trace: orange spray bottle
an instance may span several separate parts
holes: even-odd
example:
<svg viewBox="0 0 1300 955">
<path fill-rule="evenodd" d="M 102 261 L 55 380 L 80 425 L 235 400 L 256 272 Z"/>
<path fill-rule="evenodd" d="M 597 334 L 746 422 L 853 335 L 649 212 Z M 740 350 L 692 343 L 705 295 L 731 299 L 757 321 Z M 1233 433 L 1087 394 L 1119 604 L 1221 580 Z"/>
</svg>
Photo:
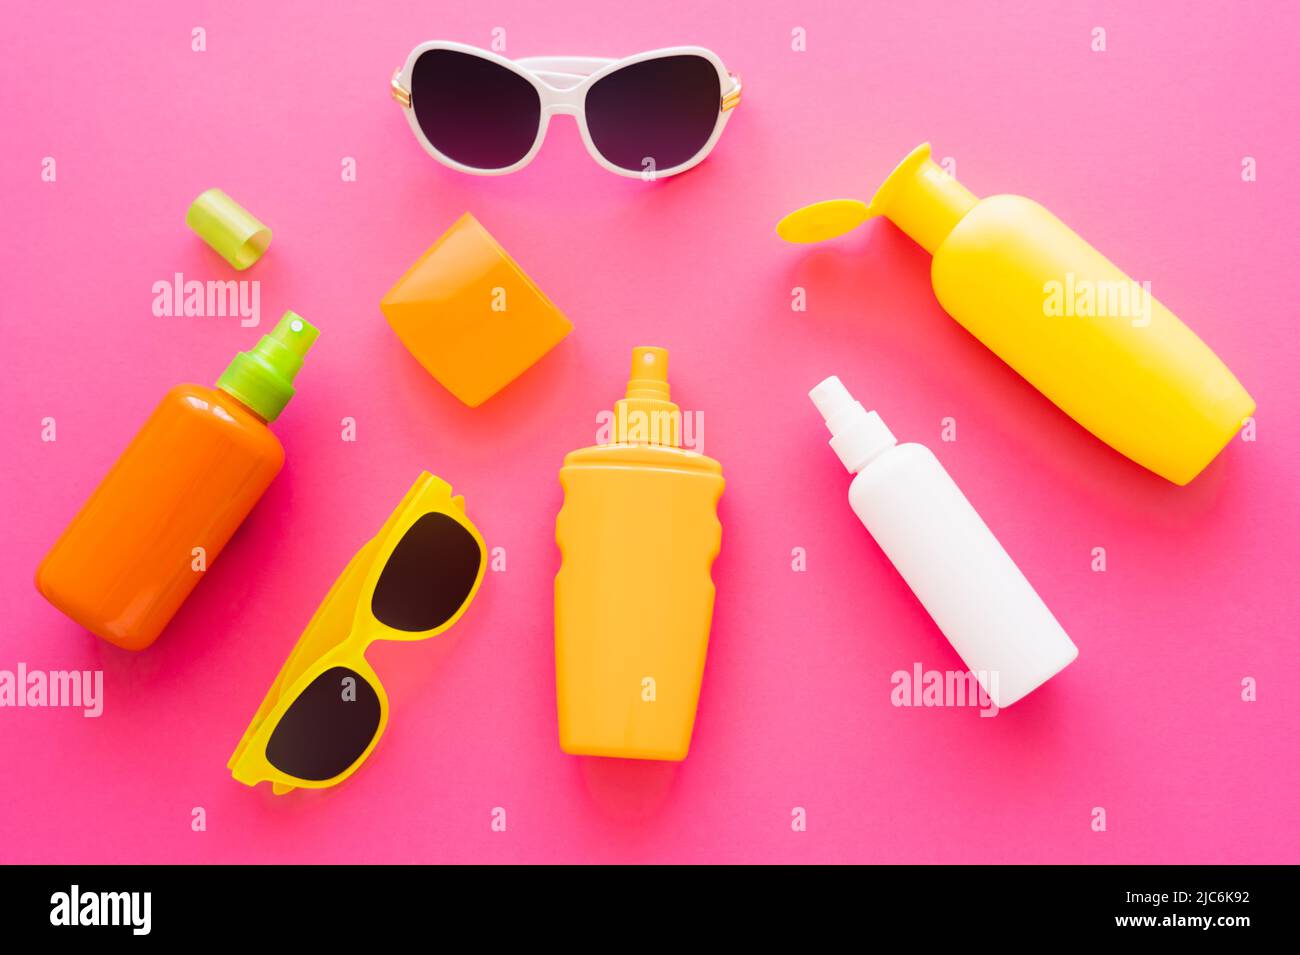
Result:
<svg viewBox="0 0 1300 955">
<path fill-rule="evenodd" d="M 252 351 L 238 354 L 213 388 L 184 384 L 170 390 L 41 563 L 36 574 L 37 589 L 60 611 L 106 640 L 126 649 L 141 650 L 154 642 L 284 464 L 284 448 L 266 425 L 277 417 L 294 393 L 292 382 L 318 330 L 289 311 Z"/>
<path fill-rule="evenodd" d="M 690 744 L 707 649 L 715 591 L 710 568 L 720 549 L 721 527 L 715 510 L 725 485 L 718 461 L 681 447 L 682 423 L 680 408 L 669 400 L 666 349 L 636 347 L 625 398 L 615 403 L 612 442 L 568 453 L 559 475 L 565 498 L 555 529 L 563 561 L 555 582 L 555 642 L 559 733 L 562 750 L 571 754 L 663 760 L 684 760 Z"/>
</svg>

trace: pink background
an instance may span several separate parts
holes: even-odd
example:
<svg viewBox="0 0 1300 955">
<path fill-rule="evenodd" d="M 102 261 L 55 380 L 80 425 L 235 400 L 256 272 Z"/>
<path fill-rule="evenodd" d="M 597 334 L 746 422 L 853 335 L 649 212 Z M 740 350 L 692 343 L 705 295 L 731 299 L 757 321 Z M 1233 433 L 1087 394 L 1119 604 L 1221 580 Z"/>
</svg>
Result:
<svg viewBox="0 0 1300 955">
<path fill-rule="evenodd" d="M 0 151 L 5 517 L 0 668 L 103 668 L 108 701 L 98 721 L 71 710 L 0 709 L 0 861 L 476 861 L 1300 862 L 1296 762 L 1297 366 L 1295 15 L 1294 6 L 1073 4 L 944 5 L 661 2 L 618 15 L 605 4 L 390 4 L 382 14 L 335 3 L 27 4 L 0 57 L 6 147 Z M 899 158 L 926 138 L 978 195 L 1010 190 L 1040 199 L 1178 312 L 1214 347 L 1259 401 L 1257 443 L 1234 442 L 1195 484 L 1181 490 L 1138 468 L 1090 437 L 948 319 L 931 296 L 927 255 L 885 222 L 813 251 L 781 244 L 771 227 L 791 207 L 835 195 L 866 197 Z M 681 766 L 579 760 L 560 753 L 556 738 L 551 620 L 559 466 L 564 452 L 593 442 L 596 414 L 620 395 L 634 344 L 669 346 L 674 397 L 706 418 L 706 448 L 727 474 L 713 639 L 692 752 Z M 37 562 L 166 389 L 179 381 L 210 382 L 289 306 L 322 328 L 293 402 L 275 427 L 288 452 L 287 467 L 160 642 L 136 656 L 95 640 L 42 601 L 30 583 Z M 232 782 L 224 761 L 332 577 L 425 467 L 453 482 L 490 543 L 508 554 L 451 638 L 371 652 L 394 705 L 388 732 L 368 764 L 337 790 L 279 797 Z M 531 168 L 497 180 L 459 175 L 423 154 L 387 93 L 389 75 L 416 42 L 441 37 L 483 45 L 503 26 L 510 54 L 621 55 L 676 43 L 708 45 L 745 79 L 744 101 L 710 160 L 689 175 L 649 186 L 600 171 L 562 117 Z M 991 720 L 970 709 L 900 709 L 889 703 L 893 670 L 961 664 L 845 504 L 847 483 L 805 392 L 835 372 L 902 437 L 932 446 L 1075 639 L 1080 659 L 1042 690 Z M 472 209 L 576 324 L 574 334 L 524 377 L 477 411 L 463 407 L 420 369 L 383 321 L 376 303 L 405 267 L 463 211 Z M 262 329 L 227 318 L 154 318 L 153 282 L 233 276 L 181 223 L 189 200 L 216 184 L 275 229 L 267 258 L 242 277 L 262 281 Z M 1092 27 L 1106 27 L 1109 51 L 1090 52 Z M 1241 181 L 1242 156 L 1257 157 L 1258 182 Z M 792 287 L 808 289 L 808 312 L 791 312 Z M 42 417 L 57 418 L 58 442 L 40 441 Z M 791 572 L 791 548 L 807 548 L 808 572 Z M 1089 570 L 1094 546 L 1108 549 L 1108 572 Z M 207 29 L 207 52 L 190 51 L 191 27 Z M 339 440 L 344 416 L 358 420 L 357 443 Z M 57 183 L 40 181 L 43 156 L 57 159 Z M 1258 680 L 1258 703 L 1239 699 L 1245 676 Z M 1090 830 L 1092 807 L 1106 808 L 1108 832 Z M 959 423 L 955 444 L 938 439 L 946 416 Z M 792 807 L 807 809 L 807 832 L 791 831 Z M 207 810 L 207 832 L 190 831 L 195 806 Z M 807 29 L 807 52 L 791 51 L 793 28 Z M 507 809 L 507 832 L 489 828 L 496 806 Z M 357 182 L 339 177 L 347 156 L 357 159 Z"/>
</svg>

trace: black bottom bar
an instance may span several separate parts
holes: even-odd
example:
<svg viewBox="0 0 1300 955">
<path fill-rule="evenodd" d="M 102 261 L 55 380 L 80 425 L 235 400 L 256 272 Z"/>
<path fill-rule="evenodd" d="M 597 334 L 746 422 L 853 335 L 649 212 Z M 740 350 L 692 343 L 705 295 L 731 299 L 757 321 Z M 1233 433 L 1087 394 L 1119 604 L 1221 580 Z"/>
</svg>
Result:
<svg viewBox="0 0 1300 955">
<path fill-rule="evenodd" d="M 1175 946 L 1200 938 L 1231 943 L 1287 930 L 1296 873 L 1292 867 L 864 867 L 866 871 L 739 870 L 699 872 L 627 869 L 598 876 L 581 867 L 565 873 L 416 867 L 285 867 L 9 867 L 0 905 L 7 941 L 34 935 L 77 935 L 82 943 L 112 937 L 132 943 L 158 938 L 171 942 L 208 941 L 216 931 L 247 943 L 262 941 L 327 942 L 433 930 L 442 939 L 452 927 L 483 932 L 485 940 L 514 925 L 543 939 L 564 925 L 586 938 L 597 925 L 616 930 L 621 923 L 629 941 L 641 934 L 679 933 L 699 918 L 748 934 L 784 924 L 821 934 L 842 927 L 866 937 L 878 932 L 913 934 L 926 945 L 948 937 L 983 946 L 1011 940 L 1060 940 L 1099 936 L 1158 939 Z"/>
</svg>

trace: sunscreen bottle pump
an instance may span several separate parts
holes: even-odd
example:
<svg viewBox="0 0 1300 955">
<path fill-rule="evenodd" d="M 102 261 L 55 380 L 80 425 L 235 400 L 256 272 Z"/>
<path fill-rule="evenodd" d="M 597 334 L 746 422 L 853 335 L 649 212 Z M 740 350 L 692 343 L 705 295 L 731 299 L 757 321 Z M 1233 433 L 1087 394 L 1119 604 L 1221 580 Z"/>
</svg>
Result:
<svg viewBox="0 0 1300 955">
<path fill-rule="evenodd" d="M 808 393 L 831 433 L 830 445 L 850 473 L 856 474 L 849 489 L 849 504 L 997 707 L 1010 706 L 1060 671 L 1077 657 L 1077 648 L 933 453 L 921 444 L 899 444 L 878 414 L 854 400 L 840 380 L 832 375 Z"/>
<path fill-rule="evenodd" d="M 1135 282 L 1040 204 L 1018 195 L 996 195 L 980 200 L 932 160 L 926 143 L 902 160 L 868 204 L 857 200 L 829 200 L 793 212 L 778 223 L 777 232 L 789 242 L 817 242 L 845 233 L 875 214 L 885 216 L 933 255 L 931 278 L 938 301 L 949 314 L 1077 422 L 1127 457 L 1180 486 L 1196 477 L 1222 449 L 1256 408 L 1253 399 L 1210 348 L 1151 294 L 1150 282 Z"/>
</svg>

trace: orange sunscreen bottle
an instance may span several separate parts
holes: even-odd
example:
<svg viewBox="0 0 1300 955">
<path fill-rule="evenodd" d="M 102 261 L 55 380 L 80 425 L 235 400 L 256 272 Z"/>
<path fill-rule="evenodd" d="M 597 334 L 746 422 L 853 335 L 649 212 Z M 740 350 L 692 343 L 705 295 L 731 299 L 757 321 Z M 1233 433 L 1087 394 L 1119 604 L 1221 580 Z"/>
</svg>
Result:
<svg viewBox="0 0 1300 955">
<path fill-rule="evenodd" d="M 715 592 L 710 569 L 720 549 L 721 527 L 715 510 L 725 485 L 718 461 L 682 447 L 682 414 L 669 399 L 666 349 L 641 347 L 633 350 L 632 371 L 625 398 L 616 403 L 610 443 L 568 453 L 559 475 L 565 498 L 555 528 L 563 563 L 555 582 L 555 641 L 559 735 L 562 749 L 569 754 L 680 761 L 688 754 L 706 655 Z"/>
<path fill-rule="evenodd" d="M 285 456 L 281 444 L 268 428 L 294 394 L 292 381 L 318 331 L 294 313 L 288 311 L 274 330 L 251 351 L 238 354 L 213 388 L 184 384 L 170 390 L 39 566 L 35 584 L 44 597 L 69 617 L 111 643 L 136 651 L 153 643 L 280 470 Z"/>
</svg>

